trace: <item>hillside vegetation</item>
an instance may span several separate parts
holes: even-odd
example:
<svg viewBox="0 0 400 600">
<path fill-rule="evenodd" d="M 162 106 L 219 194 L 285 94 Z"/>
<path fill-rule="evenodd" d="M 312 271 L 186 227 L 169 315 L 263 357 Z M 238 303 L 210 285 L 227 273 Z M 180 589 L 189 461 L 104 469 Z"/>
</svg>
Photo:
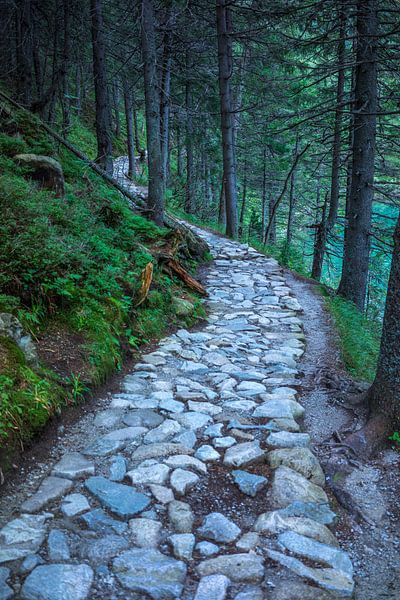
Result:
<svg viewBox="0 0 400 600">
<path fill-rule="evenodd" d="M 0 313 L 13 313 L 36 342 L 40 360 L 39 368 L 27 364 L 23 352 L 8 338 L 0 338 L 0 446 L 11 445 L 12 441 L 24 444 L 55 414 L 65 406 L 77 402 L 111 373 L 121 367 L 124 355 L 136 351 L 140 345 L 159 337 L 164 331 L 178 323 L 171 300 L 175 296 L 189 295 L 179 281 L 161 272 L 154 257 L 171 240 L 171 232 L 132 212 L 124 198 L 66 149 L 59 147 L 41 128 L 39 122 L 25 111 L 2 113 L 0 125 L 0 253 L 2 257 L 0 275 Z M 18 153 L 33 153 L 53 157 L 61 163 L 64 172 L 66 192 L 64 198 L 57 198 L 53 192 L 42 189 L 30 178 L 28 168 L 18 165 L 14 158 Z M 141 283 L 141 272 L 150 261 L 154 261 L 154 275 L 150 291 L 144 303 L 135 309 L 135 298 Z M 188 325 L 202 311 L 197 298 L 189 296 L 195 307 L 193 316 L 185 318 Z M 78 130 L 85 133 L 87 150 L 94 136 L 78 122 Z M 189 258 L 185 266 L 195 268 L 195 262 Z"/>
</svg>

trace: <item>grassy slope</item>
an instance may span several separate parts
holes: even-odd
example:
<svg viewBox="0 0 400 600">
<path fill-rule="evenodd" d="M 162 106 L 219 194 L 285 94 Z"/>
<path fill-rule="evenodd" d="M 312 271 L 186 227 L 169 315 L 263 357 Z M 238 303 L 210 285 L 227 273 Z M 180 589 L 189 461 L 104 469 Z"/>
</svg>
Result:
<svg viewBox="0 0 400 600">
<path fill-rule="evenodd" d="M 34 369 L 25 363 L 24 356 L 10 340 L 0 338 L 0 449 L 13 441 L 24 442 L 30 439 L 50 417 L 66 405 L 80 400 L 86 391 L 104 380 L 109 373 L 120 367 L 125 351 L 136 349 L 140 344 L 156 338 L 178 321 L 172 311 L 171 297 L 175 295 L 188 295 L 179 282 L 171 279 L 154 267 L 154 279 L 147 300 L 136 310 L 134 298 L 140 284 L 140 272 L 152 258 L 151 252 L 164 245 L 169 232 L 132 213 L 120 195 L 70 153 L 57 147 L 30 116 L 18 112 L 0 122 L 0 312 L 13 312 L 37 341 L 42 360 L 39 368 Z M 61 162 L 66 180 L 66 194 L 64 199 L 55 198 L 51 192 L 38 189 L 25 169 L 16 165 L 13 156 L 22 151 L 52 156 Z M 94 135 L 81 123 L 77 123 L 70 137 L 75 142 L 82 141 L 83 150 L 90 154 L 94 149 Z M 200 314 L 201 310 L 198 299 L 192 297 Z"/>
</svg>

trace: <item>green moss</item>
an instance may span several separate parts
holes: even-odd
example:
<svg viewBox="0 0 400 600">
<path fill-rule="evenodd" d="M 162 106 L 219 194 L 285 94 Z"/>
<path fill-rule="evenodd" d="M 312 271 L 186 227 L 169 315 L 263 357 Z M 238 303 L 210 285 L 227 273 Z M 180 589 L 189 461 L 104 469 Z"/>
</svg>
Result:
<svg viewBox="0 0 400 600">
<path fill-rule="evenodd" d="M 374 379 L 379 351 L 380 343 L 380 328 L 377 323 L 369 320 L 351 303 L 338 296 L 328 296 L 325 289 L 321 287 L 325 300 L 325 305 L 333 317 L 339 336 L 342 357 L 347 369 L 357 379 L 365 380 L 370 382 Z"/>
<path fill-rule="evenodd" d="M 169 230 L 159 227 L 131 211 L 124 197 L 66 149 L 58 149 L 42 130 L 34 117 L 18 112 L 15 118 L 0 123 L 4 128 L 0 142 L 7 151 L 0 158 L 0 254 L 3 260 L 0 275 L 0 310 L 14 313 L 33 336 L 51 331 L 51 324 L 58 323 L 70 334 L 77 333 L 82 342 L 76 352 L 84 363 L 83 376 L 78 371 L 62 378 L 48 368 L 32 369 L 24 363 L 21 353 L 5 341 L 0 347 L 0 390 L 1 394 L 0 437 L 4 440 L 17 439 L 25 441 L 35 434 L 52 415 L 58 413 L 62 407 L 82 396 L 82 390 L 100 384 L 113 371 L 120 368 L 126 351 L 148 341 L 158 339 L 170 327 L 176 324 L 176 318 L 171 309 L 173 291 L 182 287 L 181 282 L 170 278 L 155 266 L 151 290 L 145 302 L 139 308 L 135 308 L 135 297 L 141 283 L 141 272 L 168 240 Z M 23 168 L 17 166 L 11 157 L 18 147 L 30 152 L 51 155 L 61 162 L 66 180 L 66 193 L 64 199 L 56 198 L 50 191 L 39 189 Z M 84 123 L 75 122 L 69 138 L 92 158 L 95 150 L 93 133 Z"/>
</svg>

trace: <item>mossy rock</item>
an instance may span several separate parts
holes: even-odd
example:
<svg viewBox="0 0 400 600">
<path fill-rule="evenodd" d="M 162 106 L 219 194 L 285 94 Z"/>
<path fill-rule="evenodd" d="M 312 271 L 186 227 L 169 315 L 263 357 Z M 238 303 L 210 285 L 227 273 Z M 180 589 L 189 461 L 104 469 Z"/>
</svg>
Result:
<svg viewBox="0 0 400 600">
<path fill-rule="evenodd" d="M 53 191 L 57 197 L 63 198 L 64 194 L 64 177 L 62 167 L 60 163 L 51 157 L 47 156 L 32 154 L 18 154 L 13 159 L 19 164 L 27 167 L 32 171 L 30 175 L 31 178 L 39 183 L 41 187 Z"/>
<path fill-rule="evenodd" d="M 193 304 L 187 300 L 177 297 L 173 297 L 172 302 L 173 310 L 176 315 L 180 317 L 187 317 L 193 314 L 195 308 Z"/>
</svg>

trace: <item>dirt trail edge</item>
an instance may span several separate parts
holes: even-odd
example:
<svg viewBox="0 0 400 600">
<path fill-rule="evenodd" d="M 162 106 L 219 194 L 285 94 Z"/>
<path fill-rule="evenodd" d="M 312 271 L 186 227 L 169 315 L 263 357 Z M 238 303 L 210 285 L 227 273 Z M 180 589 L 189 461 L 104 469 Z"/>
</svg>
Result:
<svg viewBox="0 0 400 600">
<path fill-rule="evenodd" d="M 307 433 L 300 431 L 305 408 L 297 400 L 301 380 L 298 361 L 304 352 L 305 344 L 300 308 L 277 262 L 244 245 L 196 229 L 209 244 L 215 259 L 204 280 L 209 294 L 207 323 L 194 333 L 183 329 L 164 339 L 154 351 L 143 356 L 121 383 L 121 390 L 104 399 L 97 410 L 81 419 L 60 441 L 59 460 L 44 462 L 36 479 L 29 479 L 30 493 L 14 501 L 14 515 L 0 531 L 0 588 L 2 598 L 60 600 L 113 598 L 194 599 L 277 600 L 352 597 L 354 585 L 352 561 L 334 537 L 336 517 L 325 490 L 325 478 Z"/>
</svg>

